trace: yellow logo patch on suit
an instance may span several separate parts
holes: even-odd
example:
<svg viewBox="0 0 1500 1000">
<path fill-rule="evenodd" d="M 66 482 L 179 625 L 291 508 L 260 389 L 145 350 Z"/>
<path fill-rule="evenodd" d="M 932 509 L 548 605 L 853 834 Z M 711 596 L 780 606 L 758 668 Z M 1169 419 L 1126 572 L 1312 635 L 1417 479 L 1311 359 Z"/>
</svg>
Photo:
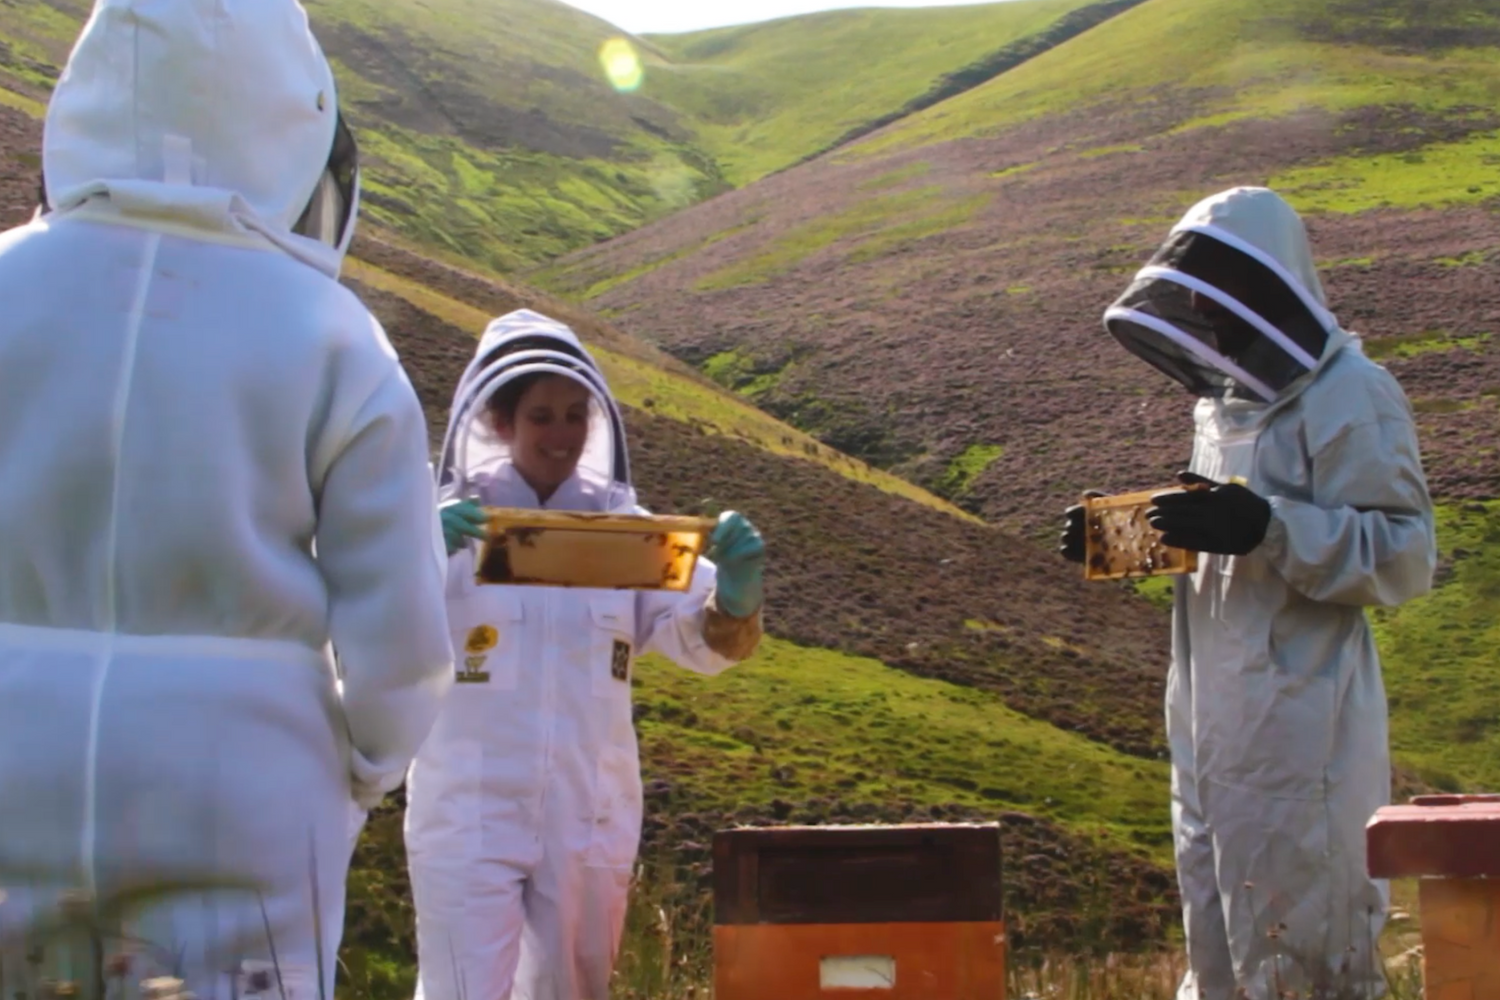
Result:
<svg viewBox="0 0 1500 1000">
<path fill-rule="evenodd" d="M 465 640 L 465 650 L 468 654 L 463 661 L 463 668 L 458 671 L 456 679 L 458 683 L 484 683 L 490 681 L 490 674 L 482 669 L 488 658 L 488 652 L 497 646 L 499 637 L 498 631 L 492 626 L 483 624 L 472 629 Z"/>
<path fill-rule="evenodd" d="M 631 649 L 630 644 L 619 639 L 613 642 L 611 665 L 611 674 L 614 679 L 622 681 L 628 681 Z"/>
<path fill-rule="evenodd" d="M 472 629 L 467 638 L 465 646 L 466 651 L 470 653 L 482 653 L 494 648 L 498 643 L 498 632 L 493 626 L 482 624 Z"/>
</svg>

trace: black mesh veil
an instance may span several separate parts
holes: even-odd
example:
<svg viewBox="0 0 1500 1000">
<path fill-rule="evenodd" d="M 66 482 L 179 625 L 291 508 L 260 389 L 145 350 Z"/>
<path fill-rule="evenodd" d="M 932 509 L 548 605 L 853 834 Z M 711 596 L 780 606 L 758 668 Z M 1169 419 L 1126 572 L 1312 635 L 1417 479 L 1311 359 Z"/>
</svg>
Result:
<svg viewBox="0 0 1500 1000">
<path fill-rule="evenodd" d="M 1270 403 L 1295 381 L 1315 368 L 1331 334 L 1322 310 L 1272 258 L 1224 233 L 1188 229 L 1172 234 L 1104 315 L 1106 330 L 1127 349 L 1200 396 L 1250 396 Z"/>
</svg>

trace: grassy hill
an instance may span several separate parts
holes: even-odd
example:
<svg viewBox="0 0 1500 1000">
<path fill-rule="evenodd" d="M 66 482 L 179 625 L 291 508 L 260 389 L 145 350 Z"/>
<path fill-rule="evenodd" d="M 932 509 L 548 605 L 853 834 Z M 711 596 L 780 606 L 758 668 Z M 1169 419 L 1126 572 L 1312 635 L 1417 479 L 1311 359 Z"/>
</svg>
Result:
<svg viewBox="0 0 1500 1000">
<path fill-rule="evenodd" d="M 927 94 L 960 90 L 1079 31 L 1135 0 L 1032 0 L 927 12 L 859 11 L 707 35 L 635 38 L 599 19 L 552 0 L 307 0 L 314 27 L 335 66 L 343 102 L 367 160 L 366 217 L 430 249 L 456 254 L 501 272 L 513 271 L 625 232 L 815 153 L 847 131 L 897 113 Z M 0 7 L 0 85 L 31 100 L 43 100 L 88 10 L 87 0 L 20 0 Z M 612 80 L 605 68 L 606 45 L 625 46 L 643 72 Z M 798 40 L 794 52 L 779 49 L 790 34 Z"/>
<path fill-rule="evenodd" d="M 1124 5 L 1071 0 L 1016 0 L 1006 3 L 945 8 L 839 10 L 685 34 L 645 36 L 666 58 L 649 63 L 650 88 L 670 105 L 691 112 L 701 139 L 731 183 L 741 186 L 823 150 L 845 137 L 925 99 L 934 104 L 944 91 L 969 87 L 1007 68 L 1005 56 L 1017 61 L 1034 53 L 1033 45 L 1050 44 L 1111 14 Z"/>
<path fill-rule="evenodd" d="M 1375 618 L 1383 646 L 1397 760 L 1421 781 L 1445 788 L 1499 788 L 1500 679 L 1489 643 L 1499 577 L 1484 548 L 1500 535 L 1500 467 L 1495 442 L 1500 426 L 1500 261 L 1493 214 L 1500 205 L 1500 8 L 1479 2 L 1151 0 L 989 82 L 818 159 L 554 264 L 542 273 L 553 290 L 601 311 L 806 432 L 922 484 L 991 521 L 1050 545 L 1062 508 L 1087 487 L 1124 491 L 1166 482 L 1190 453 L 1189 403 L 1178 389 L 1105 338 L 1099 317 L 1182 211 L 1203 195 L 1236 184 L 1272 184 L 1305 211 L 1333 308 L 1402 382 L 1417 409 L 1428 475 L 1439 504 L 1443 566 L 1435 595 Z"/>
</svg>

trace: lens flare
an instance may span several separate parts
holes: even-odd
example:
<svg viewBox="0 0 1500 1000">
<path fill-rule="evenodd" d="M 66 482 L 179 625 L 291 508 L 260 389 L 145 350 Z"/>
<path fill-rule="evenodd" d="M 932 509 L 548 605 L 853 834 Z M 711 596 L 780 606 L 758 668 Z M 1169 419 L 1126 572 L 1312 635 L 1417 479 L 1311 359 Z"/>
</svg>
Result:
<svg viewBox="0 0 1500 1000">
<path fill-rule="evenodd" d="M 601 47 L 599 53 L 600 63 L 610 83 L 617 91 L 628 92 L 636 90 L 644 79 L 644 67 L 638 54 L 628 39 L 616 37 L 608 40 Z"/>
</svg>

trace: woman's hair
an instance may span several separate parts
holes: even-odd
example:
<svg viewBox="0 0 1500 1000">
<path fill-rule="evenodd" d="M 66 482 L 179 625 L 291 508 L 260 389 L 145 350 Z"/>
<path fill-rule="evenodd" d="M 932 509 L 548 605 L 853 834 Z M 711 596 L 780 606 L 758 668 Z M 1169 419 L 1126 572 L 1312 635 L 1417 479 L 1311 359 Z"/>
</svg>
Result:
<svg viewBox="0 0 1500 1000">
<path fill-rule="evenodd" d="M 520 402 L 527 390 L 550 373 L 544 372 L 532 372 L 509 381 L 488 397 L 485 404 L 485 410 L 493 426 L 513 426 Z M 528 350 L 552 350 L 566 354 L 585 364 L 582 354 L 570 344 L 550 337 L 524 337 L 505 343 L 484 357 L 477 370 L 482 370 L 506 355 Z"/>
</svg>

